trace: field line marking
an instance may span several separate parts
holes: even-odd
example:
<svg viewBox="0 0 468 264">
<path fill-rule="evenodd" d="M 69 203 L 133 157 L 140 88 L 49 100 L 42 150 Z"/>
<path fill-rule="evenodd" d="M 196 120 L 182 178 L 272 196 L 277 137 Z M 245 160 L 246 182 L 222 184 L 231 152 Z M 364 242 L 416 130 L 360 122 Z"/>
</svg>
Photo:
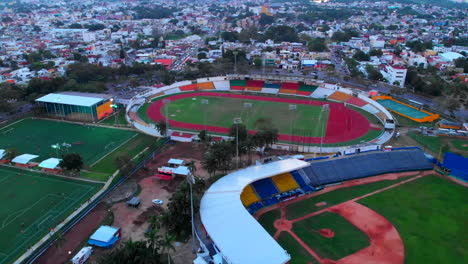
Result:
<svg viewBox="0 0 468 264">
<path fill-rule="evenodd" d="M 29 238 L 25 238 L 22 243 L 17 246 L 16 247 L 10 254 L 4 254 L 6 257 L 7 258 L 13 254 L 19 250 L 17 249 L 21 249 L 24 244 L 27 243 L 37 236 L 38 233 L 40 233 L 40 230 L 36 230 L 33 235 L 29 236 Z M 92 190 L 92 187 L 90 186 L 86 186 L 89 187 L 87 192 L 82 194 L 78 200 L 76 201 L 78 202 L 85 196 L 89 194 Z M 72 203 L 71 203 L 66 207 L 65 211 L 68 211 L 71 206 L 74 204 Z M 37 226 L 37 224 L 33 223 L 25 230 L 28 230 L 35 225 Z M 75 211 L 67 215 L 66 217 L 68 217 L 73 213 L 76 211 L 75 209 Z M 48 215 L 47 218 L 51 216 L 49 215 Z M 3 263 L 5 262 L 0 262 L 0 264 Z"/>
<path fill-rule="evenodd" d="M 134 135 L 119 145 L 111 151 L 109 152 L 105 155 L 89 166 L 92 167 L 99 162 L 109 155 L 114 152 L 122 146 L 134 138 L 138 135 L 140 134 L 136 133 Z"/>
<path fill-rule="evenodd" d="M 30 119 L 30 117 L 26 117 L 28 118 L 24 118 L 16 121 L 10 124 L 0 128 L 0 131 L 10 126 L 12 126 L 18 123 L 24 121 L 22 120 Z"/>
<path fill-rule="evenodd" d="M 17 211 L 12 213 L 8 215 L 2 223 L 2 227 L 0 229 L 1 230 L 11 223 L 14 220 L 19 216 L 23 214 L 27 211 L 34 207 L 35 206 L 39 203 L 44 199 L 46 199 L 49 194 L 48 194 L 35 202 L 35 203 L 30 206 Z M 14 217 L 11 221 L 7 221 L 6 225 L 5 222 L 10 216 L 14 216 Z"/>
<path fill-rule="evenodd" d="M 85 179 L 75 178 L 71 178 L 63 176 L 58 175 L 54 176 L 47 174 L 43 174 L 48 176 L 49 177 L 44 177 L 36 175 L 33 173 L 41 174 L 41 172 L 35 171 L 24 170 L 25 174 L 22 175 L 24 175 L 47 180 L 52 181 L 65 183 L 82 186 L 90 186 L 88 185 L 80 184 L 78 181 L 93 183 L 101 184 L 104 182 L 90 181 L 89 181 Z M 9 171 L 4 168 L 0 167 L 0 171 L 11 173 L 11 171 Z M 60 179 L 68 180 L 69 181 L 58 180 Z M 57 179 L 53 178 L 57 176 Z"/>
</svg>

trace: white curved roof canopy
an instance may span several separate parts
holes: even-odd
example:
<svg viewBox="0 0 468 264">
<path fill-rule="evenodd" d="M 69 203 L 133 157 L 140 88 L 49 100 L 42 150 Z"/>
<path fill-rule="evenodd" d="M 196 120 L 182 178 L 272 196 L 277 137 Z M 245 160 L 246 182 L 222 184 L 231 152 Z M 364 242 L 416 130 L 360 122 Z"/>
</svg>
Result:
<svg viewBox="0 0 468 264">
<path fill-rule="evenodd" d="M 224 256 L 228 263 L 239 264 L 282 264 L 290 261 L 290 256 L 272 237 L 257 221 L 246 209 L 240 200 L 240 196 L 244 188 L 251 183 L 258 180 L 305 167 L 310 165 L 309 163 L 295 159 L 288 159 L 257 166 L 253 166 L 228 174 L 214 183 L 207 191 L 202 198 L 200 210 L 201 219 L 206 230 L 215 244 Z"/>
</svg>

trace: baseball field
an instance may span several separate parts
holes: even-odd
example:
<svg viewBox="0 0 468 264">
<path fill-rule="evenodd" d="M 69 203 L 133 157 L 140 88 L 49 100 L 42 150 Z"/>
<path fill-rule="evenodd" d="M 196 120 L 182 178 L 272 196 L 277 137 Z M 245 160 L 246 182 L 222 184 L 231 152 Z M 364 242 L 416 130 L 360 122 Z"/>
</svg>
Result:
<svg viewBox="0 0 468 264">
<path fill-rule="evenodd" d="M 467 188 L 435 175 L 423 172 L 411 175 L 405 174 L 373 177 L 345 183 L 341 185 L 326 188 L 318 192 L 259 211 L 256 216 L 262 226 L 292 255 L 291 263 L 386 263 L 390 264 L 405 263 L 464 263 L 468 258 L 468 230 L 464 227 L 468 220 L 468 210 L 466 206 Z"/>
<path fill-rule="evenodd" d="M 12 168 L 0 167 L 0 264 L 11 263 L 53 228 L 62 221 L 101 188 L 102 184 L 93 183 L 49 176 L 43 174 Z"/>
<path fill-rule="evenodd" d="M 247 128 L 252 133 L 256 130 L 255 121 L 261 118 L 271 119 L 273 123 L 279 132 L 279 140 L 283 142 L 289 142 L 313 144 L 320 144 L 323 136 L 324 145 L 347 145 L 375 139 L 383 132 L 377 119 L 371 115 L 355 108 L 346 107 L 342 104 L 320 100 L 306 99 L 299 99 L 281 96 L 266 96 L 248 95 L 214 92 L 192 92 L 167 96 L 148 105 L 143 106 L 139 112 L 139 117 L 148 122 L 156 122 L 168 118 L 170 126 L 175 129 L 194 131 L 206 130 L 216 134 L 227 134 L 235 118 L 240 118 Z"/>
</svg>

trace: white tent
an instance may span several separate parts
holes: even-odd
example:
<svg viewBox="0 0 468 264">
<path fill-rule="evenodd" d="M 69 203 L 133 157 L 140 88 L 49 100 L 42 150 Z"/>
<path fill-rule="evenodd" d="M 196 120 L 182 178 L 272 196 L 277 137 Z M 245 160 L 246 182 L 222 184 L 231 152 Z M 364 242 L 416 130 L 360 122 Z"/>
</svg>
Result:
<svg viewBox="0 0 468 264">
<path fill-rule="evenodd" d="M 216 181 L 205 193 L 201 201 L 200 212 L 202 222 L 207 232 L 228 263 L 251 264 L 267 263 L 270 264 L 281 264 L 286 263 L 290 260 L 290 256 L 272 237 L 257 221 L 246 209 L 240 200 L 240 196 L 244 188 L 251 183 L 258 180 L 305 167 L 310 165 L 309 163 L 295 159 L 287 159 L 262 165 L 249 167 L 229 174 Z"/>
<path fill-rule="evenodd" d="M 12 162 L 22 164 L 27 164 L 32 160 L 40 156 L 36 155 L 28 154 L 22 154 L 22 155 L 15 157 L 12 161 Z"/>
<path fill-rule="evenodd" d="M 42 161 L 38 166 L 42 168 L 53 169 L 55 169 L 58 165 L 60 163 L 61 159 L 53 158 L 49 158 L 49 159 Z"/>
</svg>

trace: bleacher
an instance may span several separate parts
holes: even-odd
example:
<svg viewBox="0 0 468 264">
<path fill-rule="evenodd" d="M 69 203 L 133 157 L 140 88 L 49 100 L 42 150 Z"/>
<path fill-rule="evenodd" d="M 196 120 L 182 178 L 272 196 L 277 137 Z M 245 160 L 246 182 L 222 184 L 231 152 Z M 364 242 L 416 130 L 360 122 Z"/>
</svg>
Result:
<svg viewBox="0 0 468 264">
<path fill-rule="evenodd" d="M 311 97 L 316 98 L 325 98 L 334 93 L 334 90 L 323 88 L 318 87 L 311 95 Z"/>
<path fill-rule="evenodd" d="M 419 149 L 414 148 L 405 150 L 396 150 L 388 152 L 376 152 L 359 154 L 347 157 L 318 161 L 314 162 L 308 167 L 302 169 L 305 173 L 311 185 L 318 186 L 355 179 L 388 173 L 423 170 L 433 169 L 432 164 L 427 160 L 423 152 Z"/>
<path fill-rule="evenodd" d="M 265 199 L 270 197 L 280 192 L 278 190 L 275 186 L 271 178 L 266 178 L 254 182 L 251 184 L 254 188 L 256 192 L 261 199 Z"/>
<path fill-rule="evenodd" d="M 197 88 L 200 90 L 214 90 L 215 88 L 213 82 L 204 82 L 202 83 L 197 83 Z"/>
<path fill-rule="evenodd" d="M 160 92 L 158 93 L 157 93 L 147 98 L 146 100 L 151 101 L 156 98 L 161 96 L 165 94 L 165 92 Z"/>
<path fill-rule="evenodd" d="M 247 82 L 246 80 L 230 80 L 230 88 L 231 90 L 242 91 L 244 90 Z"/>
<path fill-rule="evenodd" d="M 254 203 L 260 201 L 255 193 L 255 192 L 251 186 L 252 185 L 247 185 L 241 194 L 241 200 L 244 206 L 249 206 Z"/>
<path fill-rule="evenodd" d="M 279 93 L 284 94 L 296 94 L 297 92 L 297 90 L 291 89 L 285 89 L 281 88 L 279 91 Z"/>
<path fill-rule="evenodd" d="M 354 97 L 350 98 L 350 99 L 346 101 L 346 103 L 354 105 L 358 107 L 362 107 L 366 105 L 368 103 L 361 99 L 360 99 L 357 97 Z"/>
<path fill-rule="evenodd" d="M 329 96 L 328 97 L 329 100 L 340 102 L 344 102 L 352 98 L 353 96 L 349 94 L 339 91 L 337 91 L 335 92 Z"/>
<path fill-rule="evenodd" d="M 217 81 L 213 82 L 216 89 L 217 90 L 229 90 L 230 88 L 230 86 L 229 81 Z"/>
<path fill-rule="evenodd" d="M 197 85 L 195 84 L 190 84 L 188 85 L 180 86 L 179 88 L 182 92 L 191 91 L 195 91 L 197 89 Z"/>
<path fill-rule="evenodd" d="M 248 91 L 252 91 L 261 92 L 262 91 L 264 83 L 264 81 L 252 80 L 248 80 L 246 83 L 246 89 L 244 89 Z"/>
<path fill-rule="evenodd" d="M 301 84 L 297 92 L 298 95 L 308 96 L 312 94 L 317 88 L 317 86 L 308 85 L 304 84 Z"/>
<path fill-rule="evenodd" d="M 377 115 L 380 119 L 384 120 L 388 119 L 387 118 L 386 114 L 382 112 L 378 112 Z"/>
<path fill-rule="evenodd" d="M 299 186 L 290 173 L 284 173 L 272 177 L 272 180 L 275 184 L 277 188 L 280 192 L 285 192 L 290 190 L 299 188 Z"/>
<path fill-rule="evenodd" d="M 298 90 L 300 86 L 300 84 L 298 83 L 294 83 L 284 82 L 282 83 L 281 84 L 281 89 L 296 90 Z"/>
</svg>

